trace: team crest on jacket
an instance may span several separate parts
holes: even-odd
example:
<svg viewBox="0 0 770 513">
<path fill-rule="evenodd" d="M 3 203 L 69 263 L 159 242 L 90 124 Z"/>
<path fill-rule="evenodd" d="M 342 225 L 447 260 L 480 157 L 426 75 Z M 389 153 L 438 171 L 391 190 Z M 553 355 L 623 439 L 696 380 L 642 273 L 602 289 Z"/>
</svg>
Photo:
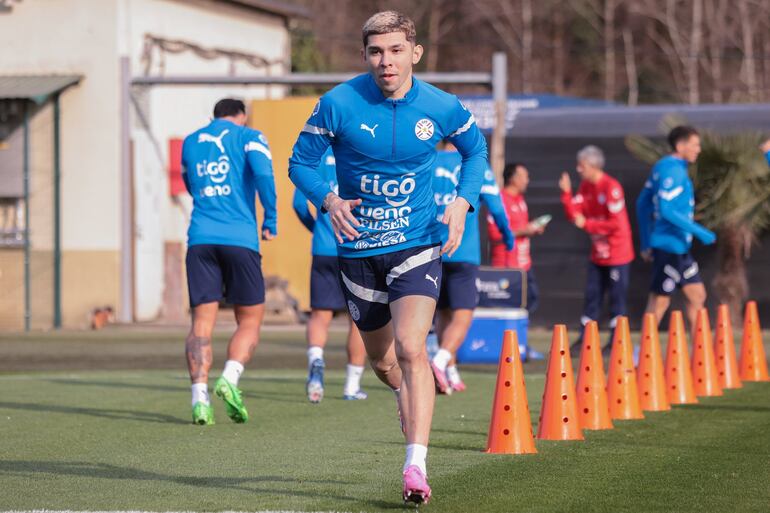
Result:
<svg viewBox="0 0 770 513">
<path fill-rule="evenodd" d="M 434 126 L 431 120 L 425 118 L 418 120 L 415 126 L 415 134 L 417 138 L 424 141 L 429 139 L 433 136 L 434 132 Z"/>
</svg>

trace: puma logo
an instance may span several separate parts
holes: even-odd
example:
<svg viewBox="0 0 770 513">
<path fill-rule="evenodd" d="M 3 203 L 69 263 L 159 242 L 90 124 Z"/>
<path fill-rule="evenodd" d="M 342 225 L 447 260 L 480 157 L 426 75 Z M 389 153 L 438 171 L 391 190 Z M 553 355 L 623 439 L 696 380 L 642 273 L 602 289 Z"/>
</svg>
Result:
<svg viewBox="0 0 770 513">
<path fill-rule="evenodd" d="M 213 142 L 217 146 L 221 153 L 225 152 L 222 142 L 224 136 L 229 133 L 229 129 L 225 129 L 217 136 L 205 133 L 200 133 L 198 139 L 198 143 L 209 142 Z"/>
<path fill-rule="evenodd" d="M 363 123 L 361 123 L 360 128 L 362 130 L 369 131 L 373 138 L 375 138 L 375 130 L 378 126 L 378 124 L 375 124 L 373 128 L 372 126 L 371 128 L 367 125 Z"/>
<path fill-rule="evenodd" d="M 437 290 L 438 289 L 437 280 L 438 280 L 438 276 L 436 277 L 435 278 L 426 273 L 425 275 L 425 279 L 430 281 L 433 282 L 433 283 Z"/>
</svg>

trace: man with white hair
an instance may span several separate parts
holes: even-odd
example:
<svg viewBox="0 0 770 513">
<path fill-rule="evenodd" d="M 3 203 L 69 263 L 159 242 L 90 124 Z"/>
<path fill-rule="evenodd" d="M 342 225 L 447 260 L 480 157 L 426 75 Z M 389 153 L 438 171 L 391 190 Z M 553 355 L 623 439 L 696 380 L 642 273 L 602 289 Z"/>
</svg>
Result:
<svg viewBox="0 0 770 513">
<path fill-rule="evenodd" d="M 605 293 L 609 293 L 610 328 L 614 331 L 618 316 L 626 315 L 626 305 L 630 263 L 634 257 L 631 231 L 625 204 L 623 188 L 617 180 L 604 172 L 605 158 L 602 150 L 590 144 L 577 153 L 577 171 L 582 178 L 577 194 L 572 196 L 570 175 L 563 172 L 558 184 L 562 192 L 561 199 L 567 218 L 579 228 L 590 234 L 592 249 L 588 269 L 583 313 L 580 324 L 584 327 L 590 321 L 599 319 Z M 611 341 L 604 347 L 604 353 L 611 349 Z M 576 346 L 582 341 L 582 334 Z"/>
</svg>

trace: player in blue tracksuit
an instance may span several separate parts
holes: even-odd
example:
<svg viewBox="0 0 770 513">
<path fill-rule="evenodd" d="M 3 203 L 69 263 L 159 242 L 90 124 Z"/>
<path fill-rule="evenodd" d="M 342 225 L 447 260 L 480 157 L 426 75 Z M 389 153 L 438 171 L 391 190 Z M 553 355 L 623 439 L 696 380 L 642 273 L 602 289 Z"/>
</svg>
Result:
<svg viewBox="0 0 770 513">
<path fill-rule="evenodd" d="M 690 248 L 694 236 L 705 244 L 713 244 L 717 238 L 714 233 L 693 220 L 695 203 L 693 185 L 688 175 L 688 165 L 695 162 L 701 150 L 700 137 L 694 128 L 686 126 L 677 126 L 669 133 L 668 140 L 673 152 L 656 163 L 637 201 L 637 213 L 640 236 L 640 249 L 643 260 L 653 262 L 653 275 L 647 311 L 654 313 L 659 321 L 668 309 L 672 292 L 677 288 L 681 288 L 687 303 L 687 314 L 691 327 L 694 327 L 697 311 L 705 305 L 706 291 L 699 273 L 699 267 L 690 254 Z"/>
<path fill-rule="evenodd" d="M 272 157 L 265 137 L 258 131 L 244 126 L 246 122 L 245 106 L 241 100 L 225 99 L 215 104 L 213 121 L 184 139 L 182 155 L 184 182 L 193 199 L 193 209 L 189 226 L 186 265 L 190 304 L 192 311 L 192 327 L 186 341 L 186 353 L 192 385 L 193 421 L 197 424 L 213 424 L 214 420 L 207 389 L 208 375 L 212 361 L 211 337 L 220 301 L 224 299 L 234 306 L 238 326 L 229 343 L 227 359 L 223 373 L 215 385 L 215 393 L 224 400 L 228 416 L 235 422 L 245 422 L 248 418 L 238 387 L 239 378 L 259 341 L 259 332 L 264 310 L 265 289 L 261 270 L 260 233 L 257 225 L 255 201 L 257 194 L 264 210 L 261 234 L 263 239 L 270 240 L 277 234 L 276 213 L 276 195 L 272 166 Z"/>
<path fill-rule="evenodd" d="M 363 25 L 363 55 L 369 71 L 332 89 L 320 99 L 298 138 L 289 165 L 290 178 L 316 207 L 328 211 L 338 243 L 340 270 L 350 314 L 358 326 L 376 374 L 398 394 L 407 446 L 403 477 L 405 500 L 427 502 L 431 492 L 426 479 L 425 460 L 435 397 L 434 382 L 425 347 L 441 284 L 440 253 L 452 255 L 461 241 L 466 213 L 476 204 L 486 165 L 486 144 L 472 116 L 457 98 L 411 76 L 413 66 L 421 59 L 423 48 L 416 44 L 414 23 L 403 14 L 388 11 L 375 14 Z M 449 227 L 448 238 L 442 242 L 441 222 L 437 221 L 432 185 L 437 143 L 447 138 L 458 148 L 463 160 L 456 200 L 446 208 L 442 222 Z M 317 171 L 321 156 L 330 145 L 336 158 L 339 193 L 335 193 Z"/>
<path fill-rule="evenodd" d="M 328 337 L 328 330 L 335 311 L 346 310 L 346 302 L 339 274 L 339 267 L 337 253 L 337 245 L 328 214 L 313 215 L 309 209 L 307 199 L 298 188 L 294 190 L 293 207 L 300 220 L 312 234 L 312 260 L 310 284 L 310 298 L 311 314 L 307 324 L 308 358 L 308 378 L 306 382 L 306 390 L 308 398 L 313 404 L 322 401 L 324 390 L 324 371 L 325 365 L 323 353 Z M 360 382 L 366 357 L 361 336 L 351 319 L 347 342 L 348 364 L 346 368 L 346 381 L 344 387 L 343 400 L 361 400 L 367 398 L 367 394 L 360 389 Z M 338 190 L 334 155 L 330 148 L 322 157 L 318 172 L 334 191 Z"/>
<path fill-rule="evenodd" d="M 444 258 L 442 264 L 442 282 L 437 308 L 436 327 L 440 348 L 430 362 L 439 392 L 447 394 L 465 390 L 465 386 L 453 362 L 455 354 L 467 335 L 478 300 L 476 285 L 481 251 L 477 211 L 467 215 L 466 227 L 459 249 L 450 257 Z M 454 201 L 462 163 L 461 156 L 450 143 L 437 156 L 433 185 L 435 202 L 437 206 L 437 219 L 441 218 L 447 205 Z M 480 201 L 486 205 L 490 215 L 501 232 L 508 251 L 514 249 L 515 237 L 509 226 L 509 222 L 500 195 L 500 190 L 491 169 L 486 169 L 480 193 Z"/>
</svg>

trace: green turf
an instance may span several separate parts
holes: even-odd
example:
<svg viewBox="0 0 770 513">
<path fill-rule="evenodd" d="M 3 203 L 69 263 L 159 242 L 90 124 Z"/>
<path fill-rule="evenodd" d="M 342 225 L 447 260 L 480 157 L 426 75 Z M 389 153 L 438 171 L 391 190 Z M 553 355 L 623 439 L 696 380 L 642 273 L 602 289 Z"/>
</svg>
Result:
<svg viewBox="0 0 770 513">
<path fill-rule="evenodd" d="M 125 371 L 0 375 L 0 510 L 64 509 L 79 510 L 215 511 L 227 510 L 374 511 L 401 510 L 400 481 L 403 447 L 392 393 L 376 384 L 370 371 L 365 374 L 366 401 L 341 401 L 342 373 L 328 372 L 327 396 L 321 405 L 310 405 L 304 397 L 304 373 L 299 370 L 254 370 L 241 383 L 251 419 L 246 425 L 235 425 L 226 418 L 221 402 L 215 399 L 216 426 L 201 427 L 190 424 L 189 386 L 185 377 L 177 371 Z M 613 431 L 588 433 L 586 442 L 538 442 L 539 454 L 515 457 L 483 454 L 495 377 L 493 371 L 465 370 L 468 392 L 438 399 L 429 458 L 430 482 L 434 489 L 434 501 L 422 509 L 439 512 L 498 511 L 604 511 L 608 512 L 703 511 L 769 511 L 770 501 L 770 384 L 756 384 L 667 413 L 649 414 L 645 421 L 619 422 Z M 538 416 L 544 376 L 530 374 L 527 383 L 533 420 Z"/>
</svg>

